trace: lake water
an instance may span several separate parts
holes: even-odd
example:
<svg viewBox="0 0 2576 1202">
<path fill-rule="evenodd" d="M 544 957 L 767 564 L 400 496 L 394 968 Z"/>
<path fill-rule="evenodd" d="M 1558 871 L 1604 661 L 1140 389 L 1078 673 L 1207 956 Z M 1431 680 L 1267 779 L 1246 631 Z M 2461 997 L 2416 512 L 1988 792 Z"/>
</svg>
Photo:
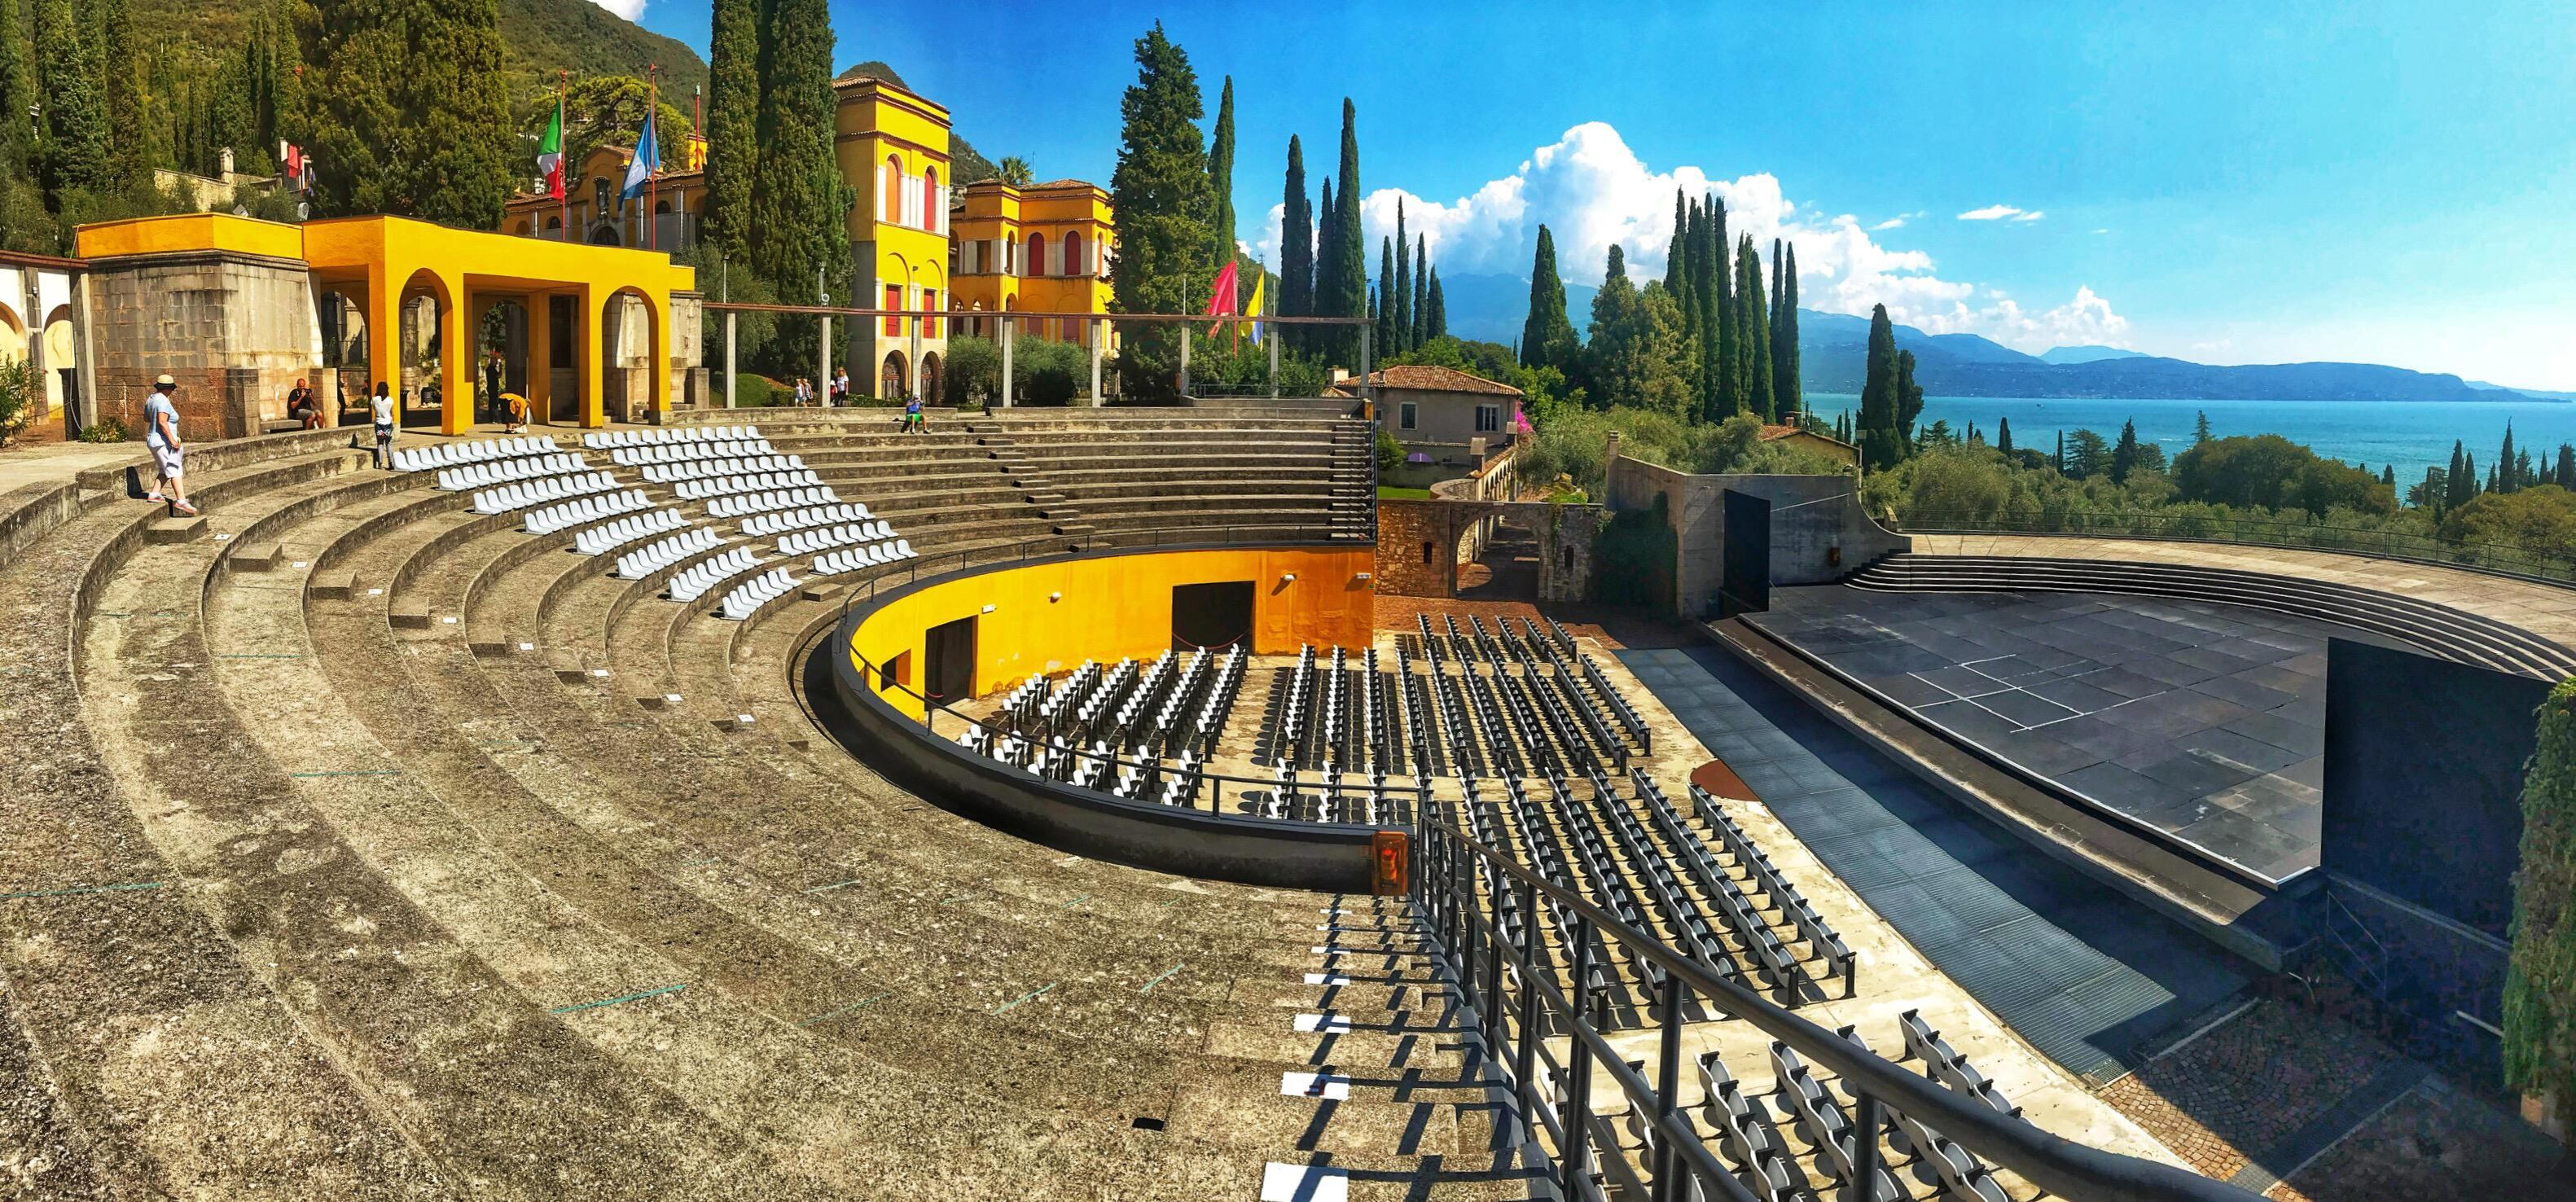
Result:
<svg viewBox="0 0 2576 1202">
<path fill-rule="evenodd" d="M 2360 402 L 1962 397 L 1927 396 L 1920 424 L 1944 420 L 1963 435 L 1971 420 L 1990 443 L 1999 418 L 2009 418 L 2015 445 L 2053 453 L 2058 432 L 2089 428 L 2114 442 L 2124 420 L 2134 420 L 2140 440 L 2159 443 L 2170 459 L 2192 445 L 2196 414 L 2206 411 L 2214 436 L 2277 433 L 2326 457 L 2366 465 L 2374 472 L 2393 462 L 2400 488 L 2423 478 L 2426 467 L 2447 464 L 2454 439 L 2462 440 L 2477 460 L 2481 474 L 2491 465 L 2509 421 L 2519 450 L 2528 446 L 2537 462 L 2563 442 L 2576 442 L 2576 403 L 2521 400 L 2506 402 Z M 1857 395 L 1808 393 L 1809 408 L 1827 420 L 1858 407 Z"/>
</svg>

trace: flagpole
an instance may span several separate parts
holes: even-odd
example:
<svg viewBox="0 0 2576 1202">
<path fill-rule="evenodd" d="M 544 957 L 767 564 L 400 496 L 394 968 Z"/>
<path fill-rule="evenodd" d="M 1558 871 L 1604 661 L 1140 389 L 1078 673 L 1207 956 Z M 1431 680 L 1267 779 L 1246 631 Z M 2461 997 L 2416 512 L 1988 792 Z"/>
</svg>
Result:
<svg viewBox="0 0 2576 1202">
<path fill-rule="evenodd" d="M 559 70 L 559 86 L 557 124 L 558 129 L 557 160 L 557 187 L 562 241 L 572 241 L 573 228 L 569 214 L 569 200 L 570 194 L 568 165 L 563 161 L 565 145 L 561 137 L 561 124 L 568 97 L 568 70 Z"/>
<path fill-rule="evenodd" d="M 653 249 L 655 244 L 655 223 L 653 210 L 657 195 L 658 163 L 646 165 L 647 179 L 647 202 L 644 214 L 646 249 Z M 646 125 L 652 127 L 658 106 L 658 64 L 650 64 L 648 68 L 648 94 Z M 654 148 L 658 159 L 658 128 Z M 637 153 L 641 154 L 643 148 L 639 145 Z"/>
</svg>

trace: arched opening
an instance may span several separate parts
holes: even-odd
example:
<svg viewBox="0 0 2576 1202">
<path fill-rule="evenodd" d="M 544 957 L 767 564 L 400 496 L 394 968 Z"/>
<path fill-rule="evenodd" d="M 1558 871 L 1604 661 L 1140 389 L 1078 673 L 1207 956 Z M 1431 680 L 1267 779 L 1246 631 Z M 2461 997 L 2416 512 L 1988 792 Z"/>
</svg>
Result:
<svg viewBox="0 0 2576 1202">
<path fill-rule="evenodd" d="M 622 245 L 619 233 L 613 225 L 603 223 L 594 229 L 589 240 L 592 245 L 613 246 Z"/>
<path fill-rule="evenodd" d="M 944 206 L 939 203 L 939 176 L 935 167 L 926 167 L 922 177 L 923 183 L 921 194 L 923 209 L 922 227 L 933 232 L 939 231 L 944 217 Z"/>
<path fill-rule="evenodd" d="M 547 218 L 545 228 L 550 234 L 555 235 L 557 240 L 560 240 L 560 234 L 564 227 L 561 216 Z"/>
<path fill-rule="evenodd" d="M 1026 239 L 1025 275 L 1035 277 L 1047 274 L 1044 254 L 1045 240 L 1043 233 L 1033 232 Z"/>
<path fill-rule="evenodd" d="M 513 224 L 512 232 L 519 236 L 529 236 L 532 231 L 532 224 L 530 220 L 523 219 Z"/>
<path fill-rule="evenodd" d="M 607 297 L 597 318 L 602 386 L 603 418 L 608 421 L 639 421 L 658 404 L 654 394 L 656 360 L 669 354 L 663 345 L 665 318 L 651 296 L 631 287 L 618 289 Z"/>
<path fill-rule="evenodd" d="M 1079 232 L 1069 232 L 1064 236 L 1062 253 L 1064 261 L 1062 274 L 1070 276 L 1083 274 L 1084 268 L 1082 258 L 1084 242 Z"/>
<path fill-rule="evenodd" d="M 1453 594 L 1462 599 L 1536 601 L 1541 569 L 1535 506 L 1514 505 L 1500 507 L 1462 526 Z"/>
<path fill-rule="evenodd" d="M 666 199 L 655 201 L 654 213 L 658 216 L 669 215 L 673 211 L 671 202 Z"/>
<path fill-rule="evenodd" d="M 505 393 L 530 398 L 529 317 L 526 301 L 518 298 L 497 298 L 486 301 L 472 326 L 475 336 L 474 380 L 476 417 L 483 422 L 502 425 L 510 420 L 509 406 L 502 399 Z M 526 415 L 531 423 L 543 420 L 543 415 L 531 412 Z"/>
<path fill-rule="evenodd" d="M 920 394 L 927 404 L 939 404 L 944 395 L 944 380 L 941 356 L 934 352 L 924 352 L 920 365 Z"/>
<path fill-rule="evenodd" d="M 907 378 L 904 355 L 901 351 L 893 351 L 886 356 L 879 373 L 879 399 L 894 400 L 905 399 L 908 395 L 906 386 Z"/>
<path fill-rule="evenodd" d="M 901 224 L 901 192 L 902 174 L 900 158 L 890 154 L 880 172 L 879 207 L 879 219 Z"/>
<path fill-rule="evenodd" d="M 397 346 L 398 362 L 384 377 L 401 400 L 401 424 L 406 428 L 440 426 L 448 403 L 471 405 L 471 397 L 449 398 L 444 395 L 443 370 L 447 353 L 465 353 L 468 348 L 445 346 L 442 322 L 455 299 L 448 295 L 444 282 L 430 271 L 416 271 L 400 292 L 397 307 L 399 318 Z"/>
<path fill-rule="evenodd" d="M 353 407 L 363 409 L 371 388 L 372 376 L 369 365 L 368 321 L 361 294 L 324 286 L 315 296 L 315 318 L 323 372 L 312 384 L 326 412 L 334 422 L 345 418 Z"/>
</svg>

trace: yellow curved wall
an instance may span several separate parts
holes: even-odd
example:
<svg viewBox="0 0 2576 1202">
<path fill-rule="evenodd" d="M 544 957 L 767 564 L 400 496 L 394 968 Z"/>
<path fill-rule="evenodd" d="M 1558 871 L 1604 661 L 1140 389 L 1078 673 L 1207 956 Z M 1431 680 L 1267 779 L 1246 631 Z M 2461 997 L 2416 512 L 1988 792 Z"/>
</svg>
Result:
<svg viewBox="0 0 2576 1202">
<path fill-rule="evenodd" d="M 974 693 L 980 697 L 1036 673 L 1066 670 L 1086 659 L 1152 658 L 1171 646 L 1171 589 L 1179 585 L 1249 580 L 1255 584 L 1253 648 L 1256 653 L 1292 653 L 1303 643 L 1364 647 L 1374 628 L 1371 548 L 1351 549 L 1219 549 L 1062 559 L 940 582 L 890 602 L 861 622 L 850 649 L 862 664 L 882 665 L 907 652 L 913 654 L 912 689 L 920 688 L 926 630 L 958 618 L 978 617 Z M 880 695 L 908 716 L 919 717 L 921 704 L 908 693 L 879 689 Z"/>
</svg>

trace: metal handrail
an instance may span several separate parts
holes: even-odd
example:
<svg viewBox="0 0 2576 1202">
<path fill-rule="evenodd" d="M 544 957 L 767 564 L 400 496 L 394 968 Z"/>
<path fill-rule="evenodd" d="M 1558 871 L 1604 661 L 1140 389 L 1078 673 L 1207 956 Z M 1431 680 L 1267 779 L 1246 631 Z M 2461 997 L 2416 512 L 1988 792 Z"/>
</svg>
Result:
<svg viewBox="0 0 2576 1202">
<path fill-rule="evenodd" d="M 2576 584 L 2576 558 L 2548 554 L 2509 544 L 2455 541 L 2428 534 L 2197 514 L 2121 512 L 1986 516 L 1949 512 L 1899 515 L 1899 530 L 1908 533 L 2020 533 L 2044 535 L 2085 535 L 2289 547 L 2444 566 L 2555 585 Z"/>
<path fill-rule="evenodd" d="M 1608 1072 L 1637 1116 L 1654 1129 L 1653 1198 L 1689 1198 L 1680 1183 L 1697 1182 L 1697 1196 L 1753 1202 L 1754 1196 L 1706 1146 L 1699 1131 L 1680 1113 L 1682 1017 L 1695 999 L 1750 1024 L 1836 1077 L 1854 1101 L 1851 1180 L 1874 1181 L 1880 1168 L 1877 1134 L 1891 1110 L 2059 1197 L 2096 1202 L 2249 1202 L 2255 1195 L 2185 1169 L 2077 1144 L 1910 1072 L 1726 978 L 1456 828 L 1426 817 L 1417 824 L 1413 895 L 1483 1039 L 1489 1063 L 1510 1076 L 1526 1143 L 1534 1114 L 1551 1137 L 1551 1172 L 1565 1196 L 1593 1198 L 1589 1087 L 1594 1070 Z M 1594 991 L 1592 941 L 1605 936 L 1660 977 L 1654 1010 L 1662 1028 L 1655 1079 L 1636 1072 L 1600 1030 L 1608 999 Z M 1570 998 L 1541 968 L 1536 914 L 1540 899 L 1576 917 L 1559 941 L 1574 957 Z M 1535 1069 L 1541 1058 L 1565 1089 L 1566 1117 L 1539 1095 Z M 1572 1065 L 1557 1064 L 1551 1033 L 1564 1034 Z M 1601 1169 L 1630 1179 L 1624 1160 L 1612 1157 Z M 1499 925 L 1505 913 L 1516 914 L 1517 939 Z M 1505 990 L 1507 964 L 1515 989 Z"/>
</svg>

